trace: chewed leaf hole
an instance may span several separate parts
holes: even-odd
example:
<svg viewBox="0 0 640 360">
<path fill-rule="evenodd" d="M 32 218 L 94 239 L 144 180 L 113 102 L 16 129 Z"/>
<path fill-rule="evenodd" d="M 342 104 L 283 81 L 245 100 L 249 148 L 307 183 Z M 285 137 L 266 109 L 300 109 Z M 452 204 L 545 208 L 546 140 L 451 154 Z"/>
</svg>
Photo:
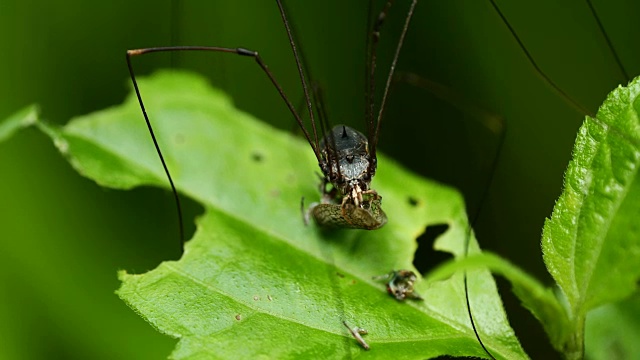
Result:
<svg viewBox="0 0 640 360">
<path fill-rule="evenodd" d="M 251 153 L 251 159 L 255 162 L 263 162 L 264 160 L 264 155 L 259 152 L 255 151 Z"/>
<path fill-rule="evenodd" d="M 419 202 L 420 201 L 416 198 L 412 196 L 409 196 L 407 199 L 408 203 L 413 207 L 414 207 L 418 206 Z"/>
<path fill-rule="evenodd" d="M 437 238 L 448 230 L 449 226 L 448 224 L 439 224 L 435 225 L 427 226 L 424 233 L 418 237 L 417 242 L 418 242 L 418 246 L 414 256 L 413 266 L 423 275 L 441 263 L 452 258 L 451 254 L 444 252 L 435 250 L 433 247 L 433 243 Z"/>
</svg>

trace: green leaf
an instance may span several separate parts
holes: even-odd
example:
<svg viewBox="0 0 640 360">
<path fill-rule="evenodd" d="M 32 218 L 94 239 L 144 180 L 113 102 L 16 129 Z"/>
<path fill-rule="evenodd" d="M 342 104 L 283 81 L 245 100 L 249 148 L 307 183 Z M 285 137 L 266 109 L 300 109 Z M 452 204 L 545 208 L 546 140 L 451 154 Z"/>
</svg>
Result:
<svg viewBox="0 0 640 360">
<path fill-rule="evenodd" d="M 579 132 L 571 161 L 565 175 L 565 189 L 556 204 L 551 218 L 545 222 L 542 245 L 546 265 L 566 297 L 573 326 L 573 339 L 568 339 L 570 351 L 582 351 L 582 334 L 586 312 L 600 305 L 625 298 L 635 291 L 640 277 L 640 226 L 638 215 L 640 211 L 640 184 L 637 173 L 640 162 L 640 133 L 639 110 L 640 79 L 636 78 L 628 87 L 620 87 L 612 92 L 600 108 L 596 118 L 587 117 Z"/>
<path fill-rule="evenodd" d="M 386 293 L 384 284 L 373 281 L 372 277 L 399 268 L 411 269 L 417 238 L 429 224 L 448 224 L 450 229 L 435 242 L 435 248 L 461 257 L 468 225 L 461 196 L 451 188 L 417 177 L 382 155 L 373 187 L 384 197 L 383 206 L 390 220 L 384 228 L 374 231 L 321 231 L 314 226 L 304 227 L 300 210 L 301 195 L 310 201 L 318 200 L 317 163 L 307 142 L 268 127 L 234 108 L 229 99 L 193 74 L 163 72 L 139 84 L 166 161 L 180 191 L 205 205 L 205 213 L 198 221 L 198 229 L 179 262 L 165 262 L 151 272 L 140 275 L 120 274 L 123 284 L 117 295 L 160 331 L 181 339 L 173 358 L 253 358 L 263 354 L 278 358 L 338 358 L 365 355 L 369 357 L 419 359 L 445 354 L 482 357 L 486 355 L 477 342 L 467 314 L 462 273 L 435 284 L 417 283 L 416 288 L 425 301 L 399 303 Z M 63 129 L 45 128 L 78 171 L 105 186 L 126 189 L 143 185 L 169 187 L 134 97 L 130 96 L 123 105 L 73 120 Z M 496 358 L 527 358 L 509 326 L 493 279 L 487 270 L 469 272 L 469 293 L 477 325 L 485 344 Z M 341 322 L 368 329 L 365 338 L 372 350 L 365 353 Z M 475 238 L 471 240 L 471 253 L 479 251 Z"/>
<path fill-rule="evenodd" d="M 0 121 L 0 142 L 4 141 L 12 136 L 16 132 L 25 127 L 27 127 L 36 123 L 38 118 L 38 109 L 36 105 L 31 105 L 24 108 L 13 114 L 4 120 Z"/>
</svg>

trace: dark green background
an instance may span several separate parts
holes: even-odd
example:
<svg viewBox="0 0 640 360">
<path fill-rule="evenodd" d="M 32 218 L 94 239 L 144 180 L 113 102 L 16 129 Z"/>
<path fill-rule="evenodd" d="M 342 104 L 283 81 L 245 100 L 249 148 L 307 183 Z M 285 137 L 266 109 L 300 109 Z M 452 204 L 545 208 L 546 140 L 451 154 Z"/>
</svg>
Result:
<svg viewBox="0 0 640 360">
<path fill-rule="evenodd" d="M 101 188 L 76 174 L 41 133 L 31 129 L 0 145 L 0 255 L 0 331 L 2 359 L 164 359 L 176 341 L 156 332 L 115 297 L 117 269 L 141 272 L 154 267 L 161 260 L 178 257 L 174 208 L 169 193 L 150 188 L 125 193 Z M 61 125 L 76 116 L 121 102 L 127 92 L 128 78 L 124 55 L 126 49 L 173 44 L 239 46 L 259 50 L 294 102 L 302 97 L 285 34 L 275 4 L 269 1 L 68 1 L 60 2 L 1 0 L 0 11 L 0 118 L 28 104 L 39 103 L 45 119 Z M 413 72 L 448 86 L 506 122 L 507 136 L 492 185 L 476 226 L 480 243 L 551 283 L 541 259 L 539 241 L 544 218 L 549 215 L 562 186 L 562 175 L 569 158 L 575 133 L 584 116 L 544 82 L 487 0 L 420 1 L 399 64 L 400 70 Z M 428 92 L 403 83 L 396 85 L 383 126 L 380 148 L 417 172 L 462 187 L 475 215 L 498 139 L 460 111 Z M 592 113 L 612 88 L 627 82 L 584 0 L 547 1 L 503 2 L 499 4 L 537 63 L 561 88 Z M 331 120 L 362 126 L 365 1 L 290 1 L 289 6 L 314 77 L 322 83 L 328 98 Z M 239 107 L 286 130 L 294 127 L 292 119 L 268 81 L 250 59 L 221 54 L 185 53 L 174 55 L 149 55 L 134 60 L 141 75 L 167 66 L 192 69 L 211 77 L 212 82 L 230 92 Z M 629 76 L 640 74 L 640 25 L 633 16 L 640 13 L 640 4 L 632 0 L 595 1 L 594 5 Z M 551 351 L 539 325 L 511 299 L 507 299 L 512 324 L 529 354 L 535 359 Z M 382 33 L 378 83 L 382 83 L 408 2 L 398 0 Z M 190 204 L 186 222 L 199 210 Z"/>
</svg>

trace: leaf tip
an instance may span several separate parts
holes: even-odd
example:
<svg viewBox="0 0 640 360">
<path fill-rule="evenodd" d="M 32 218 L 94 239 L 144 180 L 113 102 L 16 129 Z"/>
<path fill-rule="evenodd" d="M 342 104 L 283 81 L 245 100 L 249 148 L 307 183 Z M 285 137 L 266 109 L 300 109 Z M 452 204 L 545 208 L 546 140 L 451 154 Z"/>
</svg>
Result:
<svg viewBox="0 0 640 360">
<path fill-rule="evenodd" d="M 124 282 L 133 275 L 130 274 L 126 272 L 128 271 L 124 270 L 119 270 L 117 273 L 118 279 L 119 281 Z"/>
</svg>

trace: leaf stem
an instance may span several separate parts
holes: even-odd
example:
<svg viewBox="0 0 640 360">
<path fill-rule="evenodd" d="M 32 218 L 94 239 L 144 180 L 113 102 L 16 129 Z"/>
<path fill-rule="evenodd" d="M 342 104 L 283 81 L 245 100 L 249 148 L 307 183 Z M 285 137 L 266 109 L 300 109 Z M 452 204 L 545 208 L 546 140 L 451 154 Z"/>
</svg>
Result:
<svg viewBox="0 0 640 360">
<path fill-rule="evenodd" d="M 581 313 L 575 318 L 573 323 L 574 329 L 571 334 L 567 339 L 564 350 L 565 359 L 570 360 L 580 360 L 584 359 L 584 342 L 585 320 L 585 315 Z"/>
</svg>

